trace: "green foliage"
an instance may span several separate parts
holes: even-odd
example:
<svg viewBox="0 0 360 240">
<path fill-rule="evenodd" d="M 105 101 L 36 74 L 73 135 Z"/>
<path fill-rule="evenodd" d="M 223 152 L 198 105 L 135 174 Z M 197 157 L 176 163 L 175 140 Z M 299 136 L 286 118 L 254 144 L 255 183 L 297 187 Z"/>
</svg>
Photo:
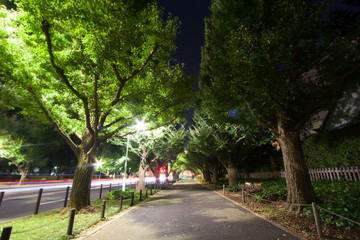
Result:
<svg viewBox="0 0 360 240">
<path fill-rule="evenodd" d="M 318 197 L 324 202 L 317 205 L 321 206 L 320 207 L 355 221 L 360 222 L 360 186 L 359 182 L 336 181 L 316 180 L 318 181 L 313 181 L 313 185 Z M 343 226 L 347 229 L 356 225 L 336 216 L 320 209 L 319 211 L 320 217 L 323 222 L 327 224 L 334 224 L 338 226 Z M 312 215 L 312 208 L 309 207 L 304 210 L 307 214 Z M 358 225 L 356 227 L 360 229 Z"/>
<path fill-rule="evenodd" d="M 223 187 L 223 185 L 227 185 L 229 182 L 228 178 L 219 178 L 217 183 L 215 183 L 214 182 L 215 186 L 219 187 Z"/>
<path fill-rule="evenodd" d="M 13 226 L 11 237 L 12 240 L 21 240 L 25 239 L 30 240 L 46 239 L 59 240 L 72 239 L 73 236 L 67 236 L 68 220 L 68 215 L 66 216 L 60 214 L 60 210 L 56 210 L 52 211 L 49 211 L 28 217 L 23 218 L 7 222 L 0 223 L 0 230 L 7 226 Z M 96 211 L 76 215 L 74 225 L 73 232 L 74 236 L 100 222 L 100 211 L 102 207 L 102 199 L 92 200 L 90 204 L 98 210 Z M 107 200 L 106 204 L 105 217 L 113 216 L 119 212 L 119 200 Z M 130 207 L 130 199 L 123 200 L 123 210 L 124 210 Z M 134 204 L 138 204 L 140 199 L 135 199 Z"/>
<path fill-rule="evenodd" d="M 86 1 L 78 2 L 70 1 L 52 2 L 41 0 L 25 0 L 20 2 L 17 11 L 8 11 L 1 6 L 0 39 L 0 68 L 2 101 L 9 106 L 21 108 L 24 115 L 51 122 L 60 134 L 67 138 L 69 144 L 74 145 L 69 136 L 74 134 L 82 141 L 85 136 L 84 128 L 101 143 L 120 131 L 127 132 L 133 131 L 131 127 L 135 117 L 140 115 L 162 124 L 177 115 L 182 115 L 192 95 L 193 79 L 184 75 L 181 64 L 168 64 L 172 60 L 171 55 L 175 48 L 174 42 L 177 34 L 177 20 L 170 17 L 163 21 L 161 11 L 153 1 L 143 1 L 139 4 L 135 4 L 131 1 L 122 2 L 116 1 Z"/>
<path fill-rule="evenodd" d="M 123 195 L 123 199 L 127 199 L 132 197 L 131 196 L 132 192 L 134 192 L 134 197 L 137 198 L 139 197 L 139 193 L 135 192 L 137 191 L 133 189 L 125 189 L 125 191 L 117 190 L 113 190 L 115 191 L 108 192 L 104 195 L 104 199 L 109 200 L 116 200 L 120 199 L 120 195 Z"/>
<path fill-rule="evenodd" d="M 305 140 L 303 146 L 304 154 L 309 168 L 335 167 L 356 166 L 360 166 L 360 151 L 359 153 L 360 145 L 360 123 L 350 126 L 343 129 L 335 130 L 328 132 L 323 132 L 312 136 Z"/>
<path fill-rule="evenodd" d="M 226 186 L 226 190 L 229 191 L 234 192 L 238 192 L 239 190 L 239 186 L 237 185 L 233 185 L 235 186 Z"/>
<path fill-rule="evenodd" d="M 78 157 L 79 164 L 89 167 L 94 163 L 100 145 L 115 135 L 123 136 L 134 131 L 133 126 L 136 116 L 151 120 L 162 126 L 176 116 L 183 116 L 194 95 L 192 91 L 195 79 L 184 74 L 182 65 L 177 63 L 172 57 L 175 47 L 175 40 L 177 35 L 178 21 L 170 16 L 165 18 L 162 11 L 153 0 L 136 1 L 98 0 L 72 1 L 21 0 L 16 11 L 8 11 L 4 6 L 0 6 L 0 91 L 3 103 L 13 107 L 20 107 L 23 114 L 38 120 L 50 122 Z M 70 201 L 76 205 L 87 202 L 71 200 L 85 198 L 87 194 L 82 194 L 74 188 Z M 75 172 L 74 181 L 81 175 L 80 170 Z M 85 181 L 81 181 L 84 189 L 90 187 Z M 78 210 L 86 206 L 75 206 Z M 87 181 L 91 181 L 89 173 Z"/>
<path fill-rule="evenodd" d="M 28 171 L 30 167 L 42 167 L 49 163 L 50 164 L 55 165 L 58 164 L 51 159 L 52 153 L 61 150 L 66 143 L 54 132 L 52 128 L 47 125 L 24 119 L 21 115 L 13 113 L 2 108 L 0 108 L 0 157 L 6 158 L 11 161 L 8 164 L 15 165 L 21 172 Z"/>
<path fill-rule="evenodd" d="M 287 196 L 286 183 L 285 179 L 276 179 L 278 180 L 266 181 L 261 181 L 262 183 L 261 187 L 262 191 L 255 194 L 254 199 L 256 201 L 260 201 L 263 199 L 265 199 L 273 201 L 285 201 Z"/>
<path fill-rule="evenodd" d="M 337 181 L 317 180 L 312 182 L 316 194 L 322 203 L 318 204 L 320 207 L 345 217 L 358 222 L 360 221 L 360 182 Z M 262 191 L 254 195 L 254 200 L 259 202 L 263 199 L 274 201 L 285 201 L 287 196 L 285 179 L 278 179 L 276 180 L 262 180 Z M 334 224 L 338 226 L 343 226 L 348 229 L 355 225 L 332 214 L 326 212 L 320 209 L 319 213 L 322 222 L 329 224 Z M 303 209 L 308 215 L 312 215 L 312 207 L 307 207 Z"/>
<path fill-rule="evenodd" d="M 325 38 L 323 29 L 326 25 L 323 15 L 329 9 L 323 4 L 318 4 L 304 0 L 267 0 L 249 1 L 213 0 L 211 6 L 211 16 L 206 20 L 205 39 L 205 44 L 203 49 L 199 85 L 202 97 L 202 104 L 218 116 L 223 116 L 233 109 L 238 113 L 235 120 L 248 122 L 250 118 L 260 123 L 269 130 L 281 145 L 284 160 L 293 159 L 288 163 L 295 166 L 286 167 L 286 173 L 289 178 L 295 178 L 296 174 L 305 176 L 305 160 L 302 154 L 297 154 L 301 146 L 298 136 L 300 130 L 312 115 L 322 110 L 334 107 L 344 91 L 353 87 L 358 81 L 360 66 L 360 52 L 359 29 L 344 36 L 333 38 Z M 306 199 L 316 199 L 312 187 L 303 188 L 294 180 L 300 190 L 291 196 L 295 202 L 302 197 Z M 292 191 L 293 186 L 289 185 L 287 190 Z M 304 181 L 310 183 L 308 176 Z"/>
<path fill-rule="evenodd" d="M 239 110 L 239 118 L 246 118 L 251 113 L 259 121 L 270 128 L 276 127 L 276 121 L 286 121 L 280 124 L 294 127 L 298 122 L 300 126 L 309 118 L 311 113 L 316 113 L 324 108 L 329 108 L 335 95 L 340 96 L 344 89 L 356 81 L 355 74 L 340 81 L 340 77 L 346 72 L 350 75 L 355 72 L 350 66 L 358 69 L 359 58 L 353 51 L 359 44 L 354 33 L 338 40 L 328 39 L 319 44 L 319 34 L 325 27 L 322 16 L 327 6 L 312 4 L 305 0 L 289 0 L 285 1 L 267 0 L 251 2 L 246 1 L 214 0 L 211 6 L 211 16 L 206 20 L 205 45 L 202 58 L 200 83 L 206 106 L 223 113 L 235 108 Z M 339 60 L 340 55 L 347 55 L 351 58 L 346 63 Z M 284 116 L 285 120 L 278 116 Z"/>
</svg>

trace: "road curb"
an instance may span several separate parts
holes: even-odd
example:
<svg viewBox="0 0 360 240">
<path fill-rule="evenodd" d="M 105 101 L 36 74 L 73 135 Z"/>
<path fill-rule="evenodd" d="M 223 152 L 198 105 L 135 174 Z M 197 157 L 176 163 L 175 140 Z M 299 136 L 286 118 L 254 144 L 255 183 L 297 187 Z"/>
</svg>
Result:
<svg viewBox="0 0 360 240">
<path fill-rule="evenodd" d="M 213 190 L 210 191 L 212 191 L 226 199 L 234 203 L 246 211 L 247 211 L 264 220 L 273 225 L 290 234 L 294 237 L 298 238 L 302 240 L 307 240 L 307 239 L 291 231 L 287 228 L 274 222 L 273 222 L 266 218 L 247 208 L 243 206 L 237 202 L 225 196 L 224 195 Z"/>
</svg>

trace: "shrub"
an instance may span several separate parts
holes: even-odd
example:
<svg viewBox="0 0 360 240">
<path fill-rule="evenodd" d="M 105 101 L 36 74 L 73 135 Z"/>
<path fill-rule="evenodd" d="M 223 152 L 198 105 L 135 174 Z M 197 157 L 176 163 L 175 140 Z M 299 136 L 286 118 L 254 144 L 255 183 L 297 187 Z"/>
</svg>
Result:
<svg viewBox="0 0 360 240">
<path fill-rule="evenodd" d="M 135 193 L 134 195 L 135 197 L 139 197 L 139 193 L 135 192 L 137 191 L 133 189 L 125 189 L 125 191 L 117 190 L 115 190 L 111 192 L 109 192 L 104 195 L 104 199 L 109 200 L 116 200 L 120 199 L 120 195 L 123 195 L 123 199 L 126 199 L 131 197 L 131 193 L 133 192 Z"/>
<path fill-rule="evenodd" d="M 237 185 L 233 185 L 235 186 L 226 186 L 226 190 L 233 192 L 235 192 L 239 191 L 239 186 Z"/>
<path fill-rule="evenodd" d="M 346 128 L 320 133 L 312 136 L 305 140 L 303 144 L 304 155 L 307 162 L 308 168 L 335 167 L 342 167 L 352 165 L 360 166 L 360 136 L 359 132 L 360 128 L 360 122 L 358 124 L 346 127 Z"/>
<path fill-rule="evenodd" d="M 356 182 L 336 181 L 317 180 L 312 182 L 317 195 L 323 202 L 319 204 L 320 207 L 355 221 L 360 222 L 360 183 Z M 338 226 L 344 226 L 346 230 L 353 226 L 352 223 L 320 209 L 319 212 L 320 217 L 323 222 L 329 224 L 334 224 Z M 312 208 L 309 207 L 304 210 L 308 215 L 312 215 Z"/>
<path fill-rule="evenodd" d="M 285 179 L 276 179 L 278 180 L 266 181 L 262 182 L 261 189 L 262 187 L 262 191 L 255 194 L 254 199 L 256 201 L 260 201 L 263 199 L 274 201 L 282 201 L 286 200 L 287 195 L 286 184 Z"/>
</svg>

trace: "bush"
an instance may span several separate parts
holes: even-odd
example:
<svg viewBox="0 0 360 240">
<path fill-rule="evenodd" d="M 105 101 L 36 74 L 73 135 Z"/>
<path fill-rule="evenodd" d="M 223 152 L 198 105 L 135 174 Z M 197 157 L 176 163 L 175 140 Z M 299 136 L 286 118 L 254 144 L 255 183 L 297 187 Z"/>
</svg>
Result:
<svg viewBox="0 0 360 240">
<path fill-rule="evenodd" d="M 320 207 L 355 221 L 360 222 L 360 183 L 356 182 L 336 181 L 317 180 L 312 182 L 317 196 L 324 202 L 319 204 Z M 338 226 L 344 226 L 347 230 L 354 225 L 352 223 L 320 209 L 319 212 L 320 217 L 323 222 L 329 224 L 334 224 Z M 309 207 L 304 210 L 308 215 L 312 215 L 312 208 Z"/>
<path fill-rule="evenodd" d="M 123 199 L 126 199 L 131 197 L 131 193 L 134 192 L 134 196 L 137 198 L 139 197 L 139 193 L 135 192 L 137 191 L 133 189 L 125 189 L 125 191 L 117 190 L 111 191 L 113 192 L 108 192 L 104 195 L 104 199 L 109 200 L 116 200 L 120 199 L 120 195 L 123 195 Z"/>
<path fill-rule="evenodd" d="M 352 220 L 360 223 L 360 183 L 358 182 L 337 181 L 321 180 L 314 180 L 312 182 L 316 195 L 322 202 L 318 206 Z M 269 181 L 267 180 L 262 181 L 262 191 L 254 195 L 253 199 L 259 202 L 264 199 L 274 201 L 285 201 L 287 197 L 286 183 L 286 179 L 278 179 Z M 319 213 L 322 223 L 334 224 L 338 226 L 342 226 L 348 229 L 354 225 L 352 223 L 320 209 Z M 312 207 L 304 207 L 304 212 L 309 215 L 313 215 Z"/>
<path fill-rule="evenodd" d="M 235 186 L 226 186 L 226 190 L 233 192 L 238 192 L 239 190 L 239 186 L 237 185 L 233 185 Z"/>
<path fill-rule="evenodd" d="M 275 180 L 267 181 L 263 181 L 261 186 L 262 190 L 262 191 L 255 194 L 254 199 L 256 201 L 260 201 L 263 199 L 274 201 L 282 201 L 286 200 L 287 196 L 286 182 L 285 179 L 277 179 Z"/>
<path fill-rule="evenodd" d="M 359 153 L 360 145 L 360 123 L 342 129 L 325 132 L 314 135 L 305 140 L 303 144 L 304 155 L 307 162 L 308 168 L 335 167 L 342 167 L 352 165 L 360 166 L 360 151 Z"/>
</svg>

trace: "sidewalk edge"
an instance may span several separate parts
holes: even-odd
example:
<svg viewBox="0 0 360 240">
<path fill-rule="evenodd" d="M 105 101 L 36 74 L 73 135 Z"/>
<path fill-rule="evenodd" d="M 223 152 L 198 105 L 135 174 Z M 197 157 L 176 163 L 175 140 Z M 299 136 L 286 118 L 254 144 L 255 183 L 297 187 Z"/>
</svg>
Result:
<svg viewBox="0 0 360 240">
<path fill-rule="evenodd" d="M 237 202 L 223 195 L 222 194 L 212 190 L 212 191 L 226 199 L 234 203 L 243 209 L 255 215 L 277 227 L 290 234 L 293 236 L 302 240 L 307 240 L 307 239 L 291 231 L 287 228 L 268 219 L 247 208 L 243 206 Z"/>
</svg>

